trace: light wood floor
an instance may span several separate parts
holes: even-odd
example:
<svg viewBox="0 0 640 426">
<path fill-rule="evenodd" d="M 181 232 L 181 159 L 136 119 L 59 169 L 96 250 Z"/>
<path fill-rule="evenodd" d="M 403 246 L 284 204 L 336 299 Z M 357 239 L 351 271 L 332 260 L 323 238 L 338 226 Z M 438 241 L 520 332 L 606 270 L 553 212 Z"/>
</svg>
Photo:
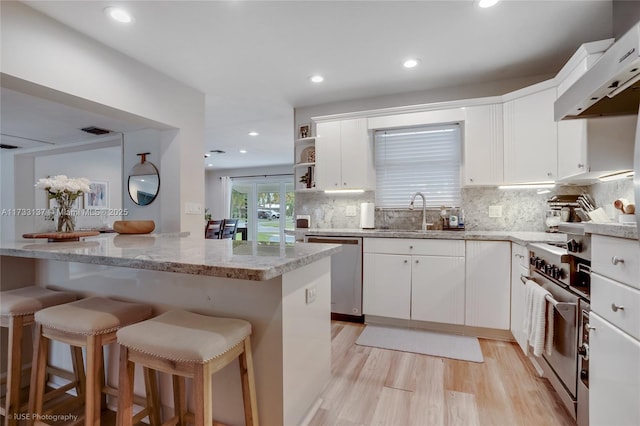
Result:
<svg viewBox="0 0 640 426">
<path fill-rule="evenodd" d="M 355 345 L 355 341 L 364 328 L 364 325 L 342 322 L 332 322 L 332 378 L 322 394 L 322 403 L 309 425 L 386 425 L 395 426 L 480 425 L 539 426 L 576 424 L 564 408 L 547 380 L 537 377 L 535 371 L 515 343 L 479 339 L 485 363 L 475 363 Z"/>
</svg>

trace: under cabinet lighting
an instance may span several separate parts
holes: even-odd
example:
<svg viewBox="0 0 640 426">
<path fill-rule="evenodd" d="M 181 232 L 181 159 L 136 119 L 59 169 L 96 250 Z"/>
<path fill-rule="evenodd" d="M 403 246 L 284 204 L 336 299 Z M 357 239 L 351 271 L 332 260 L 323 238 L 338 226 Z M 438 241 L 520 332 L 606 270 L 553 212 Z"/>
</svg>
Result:
<svg viewBox="0 0 640 426">
<path fill-rule="evenodd" d="M 246 154 L 247 152 L 247 150 L 246 149 L 242 149 L 238 151 L 242 154 Z"/>
<path fill-rule="evenodd" d="M 255 131 L 251 131 L 247 134 L 250 136 L 258 136 L 259 134 L 259 133 Z"/>
<path fill-rule="evenodd" d="M 634 176 L 634 172 L 632 171 L 627 170 L 622 172 L 617 173 L 608 175 L 600 176 L 599 179 L 600 182 L 607 182 L 628 178 L 630 178 Z"/>
<path fill-rule="evenodd" d="M 339 189 L 337 190 L 326 190 L 323 192 L 328 193 L 363 193 L 364 191 L 364 189 Z"/>
<path fill-rule="evenodd" d="M 547 189 L 552 188 L 556 185 L 553 183 L 543 182 L 541 183 L 524 184 L 504 185 L 498 186 L 498 189 Z"/>
<path fill-rule="evenodd" d="M 314 83 L 320 83 L 324 81 L 324 77 L 320 75 L 314 75 L 310 77 L 310 81 Z"/>
</svg>

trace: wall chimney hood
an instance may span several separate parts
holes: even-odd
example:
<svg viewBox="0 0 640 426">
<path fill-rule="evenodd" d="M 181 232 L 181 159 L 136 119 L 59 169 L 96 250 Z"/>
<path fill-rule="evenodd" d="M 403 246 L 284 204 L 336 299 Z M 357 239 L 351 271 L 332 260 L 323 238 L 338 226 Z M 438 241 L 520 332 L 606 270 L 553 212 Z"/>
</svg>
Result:
<svg viewBox="0 0 640 426">
<path fill-rule="evenodd" d="M 637 115 L 640 103 L 640 22 L 638 22 L 624 35 L 611 46 L 594 65 L 558 98 L 554 105 L 554 117 L 556 121 L 574 118 L 585 118 L 612 115 Z"/>
</svg>

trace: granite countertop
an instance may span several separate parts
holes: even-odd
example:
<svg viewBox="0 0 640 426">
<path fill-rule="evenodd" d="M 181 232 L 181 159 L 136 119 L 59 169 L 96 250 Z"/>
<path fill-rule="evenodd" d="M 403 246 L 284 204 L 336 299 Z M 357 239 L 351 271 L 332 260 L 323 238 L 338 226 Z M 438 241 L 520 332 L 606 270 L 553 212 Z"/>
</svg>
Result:
<svg viewBox="0 0 640 426">
<path fill-rule="evenodd" d="M 585 232 L 588 233 L 616 237 L 631 239 L 638 239 L 638 232 L 636 224 L 604 223 L 597 223 L 585 222 Z"/>
<path fill-rule="evenodd" d="M 477 240 L 498 241 L 510 241 L 520 244 L 524 244 L 532 242 L 561 242 L 566 241 L 566 235 L 561 233 L 532 232 L 516 231 L 477 231 L 455 230 L 448 231 L 438 230 L 430 230 L 425 232 L 419 231 L 413 231 L 381 229 L 335 229 L 337 228 L 327 229 L 310 228 L 296 230 L 303 235 L 314 235 L 364 237 L 389 238 L 441 239 Z"/>
<path fill-rule="evenodd" d="M 75 242 L 57 242 L 53 243 L 29 241 L 1 242 L 0 255 L 30 258 L 57 260 L 162 271 L 259 281 L 272 279 L 328 256 L 340 250 L 342 246 L 334 244 L 270 244 L 247 241 L 204 239 L 183 234 L 116 235 L 104 234 Z"/>
</svg>

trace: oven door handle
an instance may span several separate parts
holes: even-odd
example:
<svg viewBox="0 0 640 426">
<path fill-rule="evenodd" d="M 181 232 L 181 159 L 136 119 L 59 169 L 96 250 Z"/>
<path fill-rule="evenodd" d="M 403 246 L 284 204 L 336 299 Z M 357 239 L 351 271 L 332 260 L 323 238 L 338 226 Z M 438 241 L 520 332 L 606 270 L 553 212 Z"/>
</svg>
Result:
<svg viewBox="0 0 640 426">
<path fill-rule="evenodd" d="M 577 303 L 559 302 L 550 295 L 546 295 L 546 299 L 561 316 L 573 324 L 575 323 L 575 314 L 577 307 Z M 534 281 L 533 277 L 523 275 L 519 276 L 524 285 L 529 280 Z"/>
</svg>

